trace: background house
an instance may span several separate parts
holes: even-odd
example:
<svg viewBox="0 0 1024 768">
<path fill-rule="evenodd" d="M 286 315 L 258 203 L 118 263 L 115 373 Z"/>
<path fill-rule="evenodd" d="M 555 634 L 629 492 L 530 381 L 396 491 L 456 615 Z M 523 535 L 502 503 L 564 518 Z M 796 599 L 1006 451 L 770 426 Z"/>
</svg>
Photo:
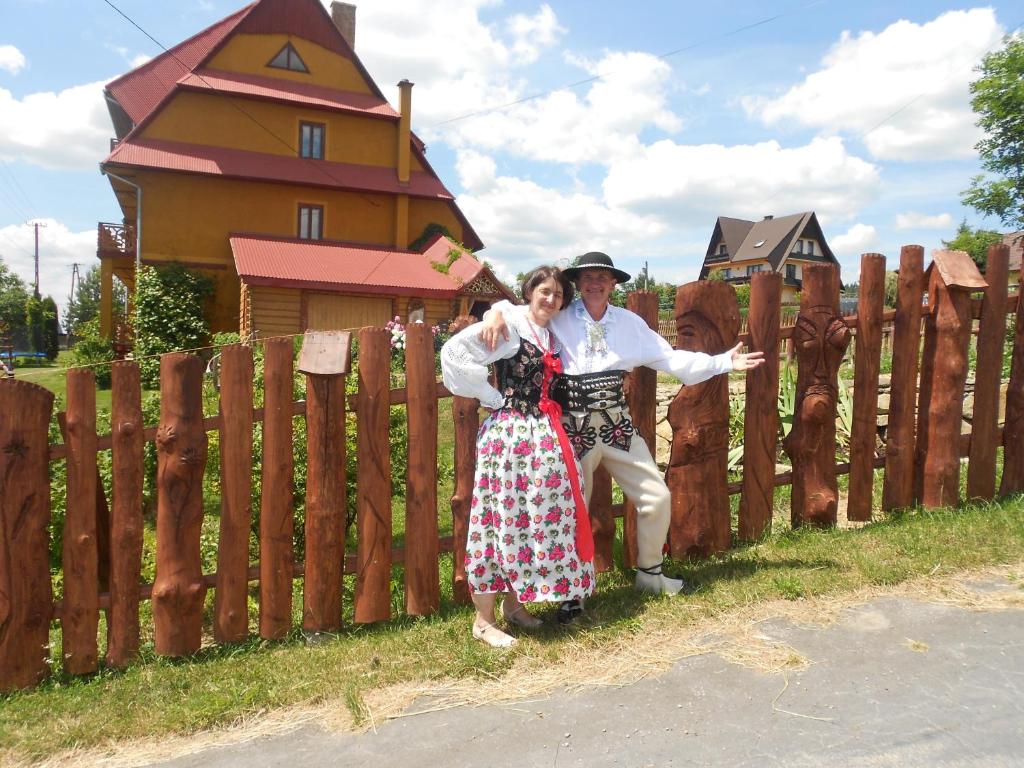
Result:
<svg viewBox="0 0 1024 768">
<path fill-rule="evenodd" d="M 335 1 L 330 15 L 317 0 L 258 0 L 107 85 L 105 93 L 116 136 L 101 169 L 108 177 L 123 214 L 123 223 L 98 225 L 98 251 L 103 275 L 102 326 L 108 335 L 113 325 L 112 282 L 115 277 L 132 289 L 137 264 L 159 265 L 176 262 L 214 278 L 216 289 L 208 311 L 211 330 L 295 334 L 309 327 L 354 327 L 380 324 L 413 311 L 432 324 L 512 294 L 470 252 L 484 246 L 425 157 L 424 144 L 410 131 L 412 82 L 401 81 L 399 111 L 390 106 L 354 52 L 355 6 Z"/>
<path fill-rule="evenodd" d="M 804 264 L 819 263 L 838 263 L 827 243 L 814 212 L 806 212 L 780 217 L 766 216 L 763 220 L 756 222 L 720 216 L 716 222 L 698 279 L 705 279 L 713 272 L 726 281 L 736 284 L 749 283 L 752 275 L 763 270 L 770 270 L 784 274 L 783 302 L 792 302 L 802 285 L 802 269 Z"/>
<path fill-rule="evenodd" d="M 1024 230 L 1003 235 L 1002 242 L 1008 245 L 1010 249 L 1009 260 L 1009 283 L 1011 287 L 1015 286 L 1019 283 L 1022 266 L 1022 256 L 1024 256 Z"/>
</svg>

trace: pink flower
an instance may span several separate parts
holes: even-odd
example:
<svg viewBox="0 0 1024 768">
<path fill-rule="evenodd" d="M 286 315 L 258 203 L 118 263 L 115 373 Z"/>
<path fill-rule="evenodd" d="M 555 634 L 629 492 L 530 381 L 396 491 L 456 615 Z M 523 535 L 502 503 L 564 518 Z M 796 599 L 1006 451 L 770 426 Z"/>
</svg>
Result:
<svg viewBox="0 0 1024 768">
<path fill-rule="evenodd" d="M 527 564 L 532 563 L 533 559 L 533 550 L 524 546 L 519 548 L 517 555 L 517 562 Z"/>
<path fill-rule="evenodd" d="M 551 436 L 546 436 L 541 439 L 540 444 L 541 448 L 546 451 L 550 451 L 554 449 L 554 440 Z"/>
<path fill-rule="evenodd" d="M 588 589 L 591 585 L 591 578 L 589 573 L 585 573 L 581 580 L 581 585 L 584 589 Z"/>
<path fill-rule="evenodd" d="M 556 582 L 554 588 L 554 594 L 563 596 L 569 594 L 570 583 L 567 577 L 561 577 Z"/>
<path fill-rule="evenodd" d="M 561 545 L 555 544 L 550 549 L 548 553 L 549 559 L 556 562 L 565 559 L 565 550 Z"/>
<path fill-rule="evenodd" d="M 520 440 L 514 447 L 512 452 L 515 455 L 525 456 L 531 454 L 530 446 L 526 440 Z"/>
<path fill-rule="evenodd" d="M 511 497 L 506 497 L 502 500 L 502 504 L 506 509 L 511 510 L 515 505 L 515 500 Z"/>
<path fill-rule="evenodd" d="M 521 512 L 517 517 L 515 521 L 515 527 L 520 528 L 528 528 L 530 525 L 529 515 L 525 512 Z"/>
<path fill-rule="evenodd" d="M 478 578 L 482 577 L 486 572 L 486 568 L 483 564 L 479 564 L 474 568 L 473 572 L 474 576 Z"/>
<path fill-rule="evenodd" d="M 516 479 L 515 484 L 515 488 L 520 491 L 525 491 L 529 489 L 529 483 L 528 479 L 525 474 L 519 474 Z"/>
<path fill-rule="evenodd" d="M 558 487 L 562 482 L 562 478 L 559 472 L 551 472 L 546 478 L 544 482 L 545 487 L 552 488 Z"/>
<path fill-rule="evenodd" d="M 524 589 L 520 595 L 520 600 L 523 602 L 532 602 L 536 600 L 537 594 L 536 590 L 532 585 Z"/>
<path fill-rule="evenodd" d="M 493 558 L 495 552 L 494 548 L 492 544 L 487 544 L 484 549 L 484 558 Z"/>
<path fill-rule="evenodd" d="M 532 538 L 538 543 L 543 543 L 546 537 L 543 531 L 538 530 L 532 534 Z"/>
<path fill-rule="evenodd" d="M 492 589 L 495 591 L 505 591 L 506 585 L 504 578 L 498 575 L 494 580 Z"/>
<path fill-rule="evenodd" d="M 556 506 L 552 508 L 545 516 L 545 521 L 552 523 L 558 523 L 561 519 L 562 514 L 560 508 Z"/>
</svg>

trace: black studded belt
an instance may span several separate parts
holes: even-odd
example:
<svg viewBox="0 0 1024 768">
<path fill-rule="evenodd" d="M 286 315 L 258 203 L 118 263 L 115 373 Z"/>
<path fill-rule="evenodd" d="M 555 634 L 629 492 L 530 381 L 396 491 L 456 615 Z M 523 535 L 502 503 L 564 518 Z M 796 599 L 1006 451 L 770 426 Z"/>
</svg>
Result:
<svg viewBox="0 0 1024 768">
<path fill-rule="evenodd" d="M 594 373 L 558 376 L 552 387 L 551 396 L 562 408 L 564 412 L 582 412 L 596 410 L 603 410 L 626 407 L 624 388 L 624 379 L 626 372 L 622 370 L 614 370 Z"/>
</svg>

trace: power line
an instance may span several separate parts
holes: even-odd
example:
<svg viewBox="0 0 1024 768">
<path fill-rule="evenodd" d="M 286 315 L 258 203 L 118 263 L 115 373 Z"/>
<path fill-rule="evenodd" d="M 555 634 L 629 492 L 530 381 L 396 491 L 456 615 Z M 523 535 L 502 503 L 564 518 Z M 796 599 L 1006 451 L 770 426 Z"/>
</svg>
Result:
<svg viewBox="0 0 1024 768">
<path fill-rule="evenodd" d="M 29 211 L 34 214 L 37 213 L 37 208 L 29 195 L 21 185 L 9 163 L 0 157 L 0 165 L 8 175 L 13 185 L 21 195 L 29 207 Z"/>
<path fill-rule="evenodd" d="M 510 102 L 477 110 L 435 123 L 429 128 L 434 128 L 467 119 L 505 110 L 515 106 L 542 98 L 558 92 L 569 90 L 600 80 L 615 74 L 615 71 L 608 71 L 561 86 L 520 98 Z M 770 23 L 794 14 L 805 11 L 817 5 L 827 2 L 827 0 L 812 0 L 802 6 L 761 19 L 755 22 L 740 26 L 728 31 L 655 56 L 656 59 L 663 60 L 694 49 Z"/>
</svg>

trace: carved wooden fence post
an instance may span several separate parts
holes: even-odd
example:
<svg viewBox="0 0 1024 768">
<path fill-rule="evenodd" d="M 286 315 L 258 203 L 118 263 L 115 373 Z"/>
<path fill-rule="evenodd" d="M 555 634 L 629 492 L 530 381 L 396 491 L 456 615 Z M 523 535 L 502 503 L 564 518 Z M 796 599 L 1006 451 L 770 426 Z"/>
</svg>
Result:
<svg viewBox="0 0 1024 768">
<path fill-rule="evenodd" d="M 306 331 L 298 366 L 306 376 L 307 456 L 308 460 L 305 529 L 305 568 L 303 598 L 303 629 L 307 632 L 335 632 L 341 626 L 345 525 L 347 509 L 346 484 L 346 378 L 350 362 L 350 333 L 338 331 Z"/>
<path fill-rule="evenodd" d="M 0 384 L 0 693 L 34 686 L 48 674 L 49 625 L 52 613 L 52 593 L 49 566 L 48 526 L 50 517 L 49 449 L 48 430 L 55 396 L 43 387 L 12 379 L 1 379 Z"/>
<path fill-rule="evenodd" d="M 85 674 L 98 669 L 97 631 L 98 627 L 98 563 L 96 498 L 98 478 L 97 471 L 97 451 L 95 377 L 90 369 L 70 369 L 67 374 L 67 502 L 63 543 L 64 594 L 62 619 L 64 666 L 69 674 Z"/>
<path fill-rule="evenodd" d="M 588 510 L 590 516 L 595 548 L 594 560 L 595 572 L 602 573 L 614 569 L 614 543 L 616 535 L 616 524 L 612 509 L 612 481 L 609 472 L 599 464 L 595 469 L 592 480 Z"/>
<path fill-rule="evenodd" d="M 405 548 L 405 605 L 407 614 L 421 616 L 436 613 L 440 604 L 438 559 L 439 539 L 437 508 L 437 395 L 433 333 L 430 327 L 420 322 L 408 326 L 406 334 L 408 446 L 407 473 Z"/>
<path fill-rule="evenodd" d="M 143 544 L 143 518 L 144 424 L 141 403 L 141 386 L 139 365 L 135 362 L 119 361 L 112 366 L 112 482 L 110 601 L 106 663 L 115 667 L 125 666 L 137 656 L 140 640 L 139 612 L 141 563 Z"/>
<path fill-rule="evenodd" d="M 743 487 L 739 510 L 738 535 L 741 540 L 749 541 L 759 538 L 772 523 L 778 424 L 779 339 L 782 274 L 774 272 L 760 272 L 752 276 L 748 325 L 750 339 L 748 351 L 763 351 L 765 363 L 746 373 L 744 427 Z"/>
<path fill-rule="evenodd" d="M 160 373 L 161 411 L 156 440 L 158 455 L 157 482 L 157 569 L 152 593 L 155 645 L 156 653 L 177 657 L 200 649 L 205 588 L 202 581 L 200 543 L 203 514 L 202 481 L 207 455 L 207 437 L 203 421 L 202 396 L 203 359 L 182 352 L 161 355 Z"/>
<path fill-rule="evenodd" d="M 882 509 L 887 511 L 912 506 L 914 498 L 915 412 L 917 397 L 921 326 L 922 298 L 924 289 L 923 266 L 923 248 L 918 245 L 906 245 L 901 250 L 896 313 L 893 325 L 889 412 L 886 433 L 886 460 L 883 484 Z"/>
<path fill-rule="evenodd" d="M 390 333 L 384 329 L 367 327 L 360 330 L 358 371 L 359 387 L 357 398 L 357 531 L 358 539 L 354 618 L 357 623 L 368 623 L 390 619 L 390 587 L 392 559 L 391 545 L 392 535 L 391 478 L 389 426 Z"/>
<path fill-rule="evenodd" d="M 655 454 L 656 426 L 656 373 L 653 369 L 641 367 L 633 370 L 629 375 L 627 402 L 633 424 L 641 438 L 645 441 L 652 456 Z M 626 498 L 623 510 L 623 557 L 625 567 L 635 567 L 637 554 L 636 505 Z M 641 317 L 656 332 L 658 325 L 658 294 L 647 291 L 635 291 L 627 295 L 627 308 Z"/>
<path fill-rule="evenodd" d="M 996 455 L 998 446 L 998 412 L 1003 352 L 1006 334 L 1006 308 L 1008 289 L 1009 246 L 1001 243 L 990 245 L 987 254 L 985 279 L 988 284 L 982 304 L 976 352 L 973 411 L 967 482 L 967 498 L 972 499 L 992 499 L 995 494 Z"/>
<path fill-rule="evenodd" d="M 1018 289 L 1017 306 L 1010 378 L 1007 394 L 1004 428 L 1004 460 L 1003 473 L 999 491 L 1002 496 L 1024 491 L 1024 271 L 1022 271 Z"/>
<path fill-rule="evenodd" d="M 727 484 L 727 459 L 729 440 L 729 397 L 727 376 L 718 376 L 699 384 L 682 387 L 669 407 L 668 420 L 674 432 L 666 480 L 672 495 L 672 520 L 669 535 L 671 554 L 675 557 L 703 557 L 728 549 L 730 542 L 730 505 Z M 719 355 L 733 346 L 740 326 L 738 307 L 733 286 L 722 281 L 697 281 L 677 288 L 675 309 L 677 328 L 677 348 Z"/>
<path fill-rule="evenodd" d="M 465 604 L 471 601 L 465 569 L 465 558 L 476 457 L 476 437 L 479 427 L 479 402 L 475 399 L 453 396 L 452 403 L 454 430 L 454 455 L 455 477 L 451 505 L 453 520 L 453 594 L 455 602 Z"/>
<path fill-rule="evenodd" d="M 847 518 L 853 521 L 869 521 L 872 515 L 875 451 L 877 432 L 878 379 L 880 368 L 882 318 L 884 302 L 885 258 L 880 254 L 868 253 L 862 255 L 858 305 L 853 406 L 853 421 L 850 440 L 850 467 Z"/>
<path fill-rule="evenodd" d="M 214 614 L 214 637 L 219 642 L 240 642 L 248 636 L 248 588 L 249 542 L 252 518 L 253 394 L 254 362 L 251 348 L 240 343 L 221 348 L 220 391 L 220 412 L 221 512 Z"/>
<path fill-rule="evenodd" d="M 293 343 L 291 338 L 269 338 L 264 343 L 265 396 L 264 402 L 262 484 L 260 527 L 260 605 L 259 622 L 260 636 L 265 639 L 281 639 L 288 633 L 292 624 L 293 554 L 293 485 L 294 479 L 293 438 L 291 404 L 293 399 Z"/>
<path fill-rule="evenodd" d="M 804 267 L 801 306 L 793 336 L 798 362 L 798 375 L 793 427 L 784 442 L 784 447 L 791 460 L 793 471 L 791 506 L 793 527 L 802 525 L 831 526 L 837 521 L 838 491 L 835 468 L 836 442 L 835 420 L 838 397 L 838 369 L 850 338 L 849 328 L 839 315 L 838 302 L 839 285 L 838 270 L 835 265 L 814 265 Z"/>
<path fill-rule="evenodd" d="M 985 289 L 986 284 L 969 255 L 962 251 L 936 251 L 926 273 L 929 302 L 922 366 L 916 465 L 920 502 L 926 509 L 954 505 L 959 502 L 960 451 L 964 394 L 968 368 L 968 354 L 972 324 L 970 291 Z"/>
</svg>

